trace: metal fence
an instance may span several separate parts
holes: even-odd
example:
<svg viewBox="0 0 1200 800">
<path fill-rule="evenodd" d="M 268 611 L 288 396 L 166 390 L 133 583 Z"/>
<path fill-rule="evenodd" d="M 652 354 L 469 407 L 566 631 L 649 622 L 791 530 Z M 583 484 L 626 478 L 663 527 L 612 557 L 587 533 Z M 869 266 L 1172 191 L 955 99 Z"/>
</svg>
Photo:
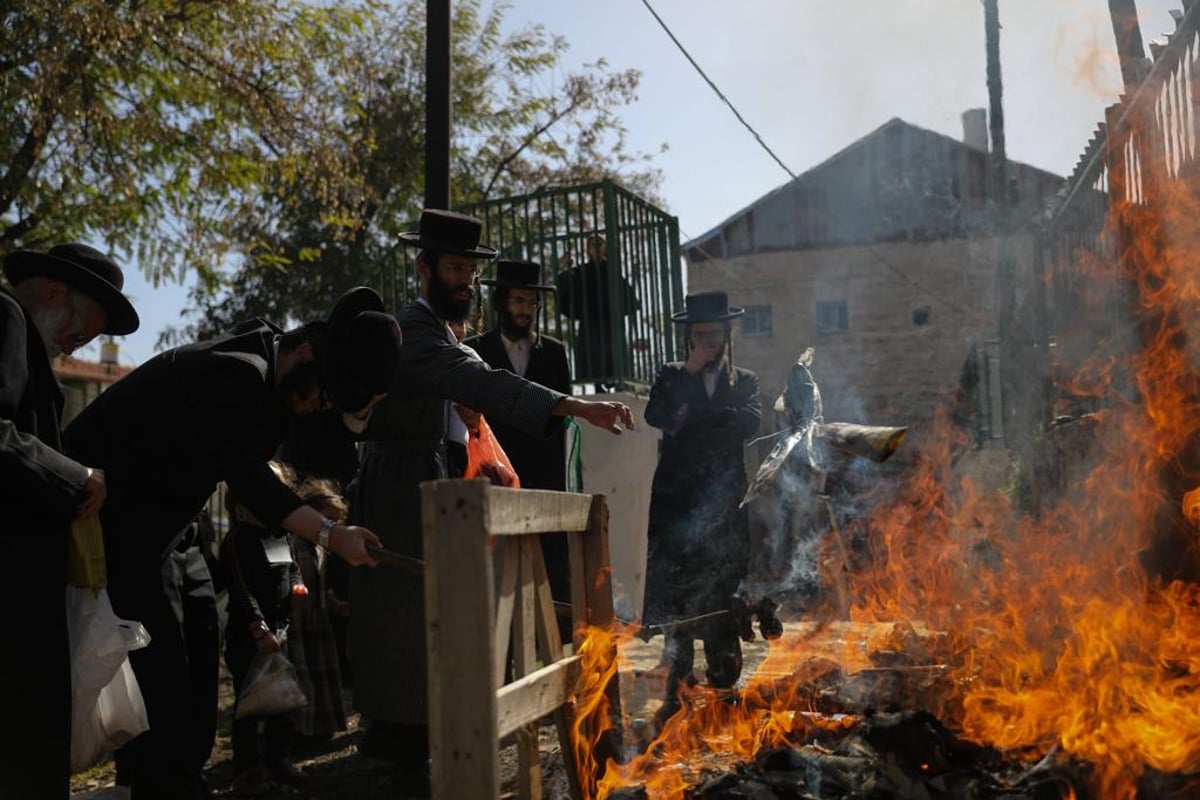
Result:
<svg viewBox="0 0 1200 800">
<path fill-rule="evenodd" d="M 542 190 L 532 194 L 458 206 L 454 209 L 478 217 L 484 224 L 483 241 L 501 251 L 499 258 L 536 261 L 542 265 L 543 282 L 560 286 L 539 309 L 538 330 L 567 342 L 575 382 L 579 387 L 600 386 L 638 391 L 650 385 L 660 364 L 681 358 L 682 338 L 670 321 L 670 313 L 682 307 L 682 271 L 678 219 L 609 180 L 584 185 Z M 395 309 L 414 299 L 418 290 L 415 262 L 416 251 L 410 248 L 395 247 L 389 272 L 381 277 L 380 287 Z"/>
</svg>

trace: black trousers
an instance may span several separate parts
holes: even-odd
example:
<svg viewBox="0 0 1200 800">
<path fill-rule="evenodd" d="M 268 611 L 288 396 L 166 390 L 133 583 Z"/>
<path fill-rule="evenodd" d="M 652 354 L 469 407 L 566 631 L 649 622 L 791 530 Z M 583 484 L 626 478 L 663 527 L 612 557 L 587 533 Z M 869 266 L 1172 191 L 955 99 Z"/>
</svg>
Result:
<svg viewBox="0 0 1200 800">
<path fill-rule="evenodd" d="M 731 688 L 737 681 L 742 670 L 743 660 L 739 637 L 733 623 L 727 619 L 720 619 L 704 627 L 700 634 L 703 643 L 707 666 L 706 676 L 711 687 L 720 689 Z M 664 656 L 670 663 L 667 684 L 667 704 L 672 703 L 682 683 L 690 680 L 694 665 L 694 633 L 690 631 L 675 631 L 665 635 Z"/>
<path fill-rule="evenodd" d="M 215 737 L 218 677 L 219 631 L 212 581 L 204 555 L 196 541 L 184 541 L 163 560 L 158 585 L 148 582 L 139 585 L 109 586 L 117 616 L 141 621 L 152 638 L 148 647 L 132 652 L 131 662 L 146 705 L 150 729 L 116 753 L 117 783 L 131 787 L 131 800 L 190 800 L 209 797 L 201 772 L 211 753 Z"/>
<path fill-rule="evenodd" d="M 233 766 L 236 773 L 255 767 L 275 768 L 285 761 L 289 749 L 292 726 L 290 713 L 266 717 L 246 717 L 234 720 L 231 729 L 231 745 L 233 752 Z M 256 647 L 248 631 L 248 621 L 240 615 L 231 615 L 225 643 L 225 660 L 231 675 L 235 695 L 240 695 L 245 684 L 248 671 L 257 652 Z"/>
</svg>

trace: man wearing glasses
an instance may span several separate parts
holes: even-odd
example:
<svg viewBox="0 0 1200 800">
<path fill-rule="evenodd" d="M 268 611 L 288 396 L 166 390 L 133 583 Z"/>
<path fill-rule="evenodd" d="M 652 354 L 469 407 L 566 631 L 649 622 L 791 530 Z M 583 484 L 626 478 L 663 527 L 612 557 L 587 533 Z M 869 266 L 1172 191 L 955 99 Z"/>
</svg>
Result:
<svg viewBox="0 0 1200 800">
<path fill-rule="evenodd" d="M 586 401 L 488 365 L 473 350 L 458 343 L 448 323 L 465 320 L 473 307 L 479 265 L 495 256 L 496 250 L 480 243 L 481 222 L 473 217 L 429 208 L 422 213 L 419 232 L 401 234 L 401 242 L 418 248 L 419 298 L 400 311 L 397 317 L 405 339 L 391 392 L 377 408 L 368 427 L 352 509 L 354 519 L 378 533 L 385 548 L 422 559 L 423 553 L 419 483 L 455 475 L 447 462 L 446 441 L 452 402 L 480 411 L 493 427 L 503 422 L 531 437 L 559 436 L 566 416 L 574 416 L 616 434 L 633 427 L 631 410 L 623 403 Z M 350 651 L 353 655 L 354 704 L 369 722 L 360 749 L 367 755 L 395 762 L 399 770 L 400 790 L 414 797 L 429 793 L 424 597 L 423 576 L 395 570 L 383 571 L 356 570 L 351 579 Z"/>
</svg>

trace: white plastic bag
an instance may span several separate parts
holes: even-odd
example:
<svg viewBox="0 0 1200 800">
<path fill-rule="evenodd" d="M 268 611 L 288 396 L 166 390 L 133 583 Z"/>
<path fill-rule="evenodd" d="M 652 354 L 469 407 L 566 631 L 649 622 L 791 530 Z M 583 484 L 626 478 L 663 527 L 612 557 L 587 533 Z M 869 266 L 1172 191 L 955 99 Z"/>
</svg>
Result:
<svg viewBox="0 0 1200 800">
<path fill-rule="evenodd" d="M 282 652 L 260 653 L 256 654 L 247 672 L 246 680 L 238 697 L 235 718 L 273 716 L 286 713 L 307 706 L 308 701 L 301 688 L 295 667 Z"/>
<path fill-rule="evenodd" d="M 128 661 L 128 653 L 149 644 L 149 636 L 142 624 L 119 619 L 114 613 L 106 591 L 72 586 L 67 586 L 67 617 L 71 655 L 72 701 L 71 770 L 79 772 L 107 753 L 111 752 L 148 728 L 144 702 Z"/>
</svg>

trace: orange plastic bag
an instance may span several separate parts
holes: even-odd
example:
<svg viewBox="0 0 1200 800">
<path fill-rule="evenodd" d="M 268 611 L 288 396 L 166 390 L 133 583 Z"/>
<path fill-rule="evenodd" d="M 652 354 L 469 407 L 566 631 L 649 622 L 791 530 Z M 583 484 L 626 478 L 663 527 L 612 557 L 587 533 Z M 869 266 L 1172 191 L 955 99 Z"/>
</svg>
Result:
<svg viewBox="0 0 1200 800">
<path fill-rule="evenodd" d="M 469 430 L 467 467 L 463 477 L 468 478 L 482 477 L 490 479 L 493 484 L 510 488 L 520 488 L 520 481 L 509 459 L 485 419 L 480 417 L 477 427 Z"/>
</svg>

